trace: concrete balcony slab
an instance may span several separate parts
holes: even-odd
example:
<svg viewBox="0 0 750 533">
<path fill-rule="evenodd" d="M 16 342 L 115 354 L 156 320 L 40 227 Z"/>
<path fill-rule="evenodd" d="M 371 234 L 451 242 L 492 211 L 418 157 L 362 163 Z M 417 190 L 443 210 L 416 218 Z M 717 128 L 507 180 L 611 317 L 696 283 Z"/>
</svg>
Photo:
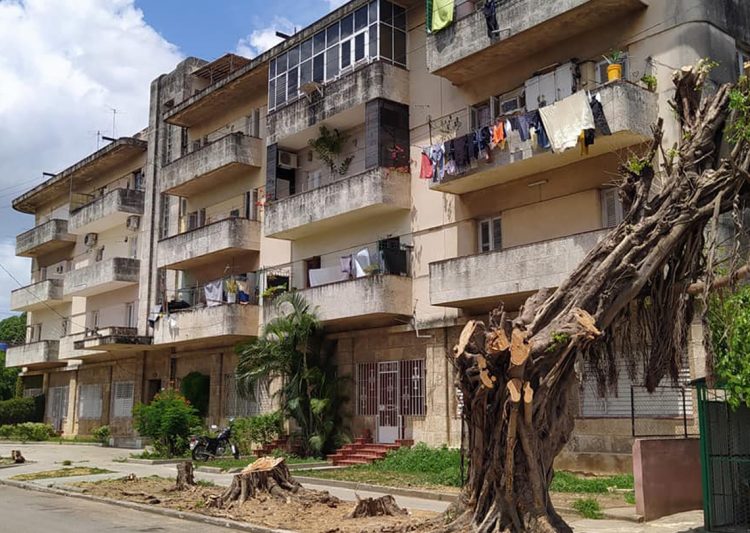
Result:
<svg viewBox="0 0 750 533">
<path fill-rule="evenodd" d="M 33 367 L 38 368 L 54 366 L 59 366 L 63 363 L 58 362 L 59 341 L 55 340 L 43 340 L 41 341 L 33 342 L 9 348 L 6 354 L 6 367 Z"/>
<path fill-rule="evenodd" d="M 231 304 L 222 304 L 217 306 L 194 308 L 177 311 L 163 316 L 157 321 L 153 330 L 153 345 L 169 345 L 189 343 L 217 344 L 227 342 L 237 342 L 258 336 L 259 312 L 259 307 L 255 305 Z"/>
<path fill-rule="evenodd" d="M 66 248 L 70 248 L 75 244 L 76 236 L 70 233 L 68 229 L 68 221 L 60 219 L 52 219 L 29 230 L 18 235 L 16 239 L 16 255 L 23 257 L 35 257 L 47 253 Z"/>
<path fill-rule="evenodd" d="M 108 292 L 138 283 L 140 272 L 140 260 L 129 258 L 112 258 L 70 271 L 65 274 L 63 289 L 64 297 L 73 296 L 91 296 Z"/>
<path fill-rule="evenodd" d="M 49 279 L 20 288 L 11 292 L 11 310 L 20 312 L 31 311 L 41 309 L 56 303 L 61 303 L 63 298 L 63 279 Z"/>
<path fill-rule="evenodd" d="M 74 351 L 84 350 L 108 351 L 142 351 L 152 344 L 152 337 L 148 336 L 139 336 L 137 328 L 125 327 L 108 327 L 99 329 L 97 331 L 88 333 L 79 340 L 74 341 Z"/>
<path fill-rule="evenodd" d="M 133 189 L 115 189 L 72 212 L 68 224 L 68 228 L 71 233 L 78 235 L 83 235 L 93 232 L 101 232 L 119 226 L 124 226 L 130 215 L 143 215 L 145 192 Z"/>
</svg>

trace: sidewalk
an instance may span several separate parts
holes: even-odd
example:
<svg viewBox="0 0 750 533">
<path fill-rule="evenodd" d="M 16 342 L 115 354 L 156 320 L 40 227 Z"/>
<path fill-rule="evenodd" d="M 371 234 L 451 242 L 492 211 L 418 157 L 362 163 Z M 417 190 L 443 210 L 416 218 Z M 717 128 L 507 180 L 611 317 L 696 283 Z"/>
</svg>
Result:
<svg viewBox="0 0 750 533">
<path fill-rule="evenodd" d="M 110 474 L 39 480 L 33 482 L 37 486 L 64 488 L 68 485 L 83 481 L 92 481 L 122 477 L 130 473 L 143 477 L 155 475 L 170 478 L 176 476 L 175 464 L 152 465 L 118 462 L 117 458 L 126 458 L 136 450 L 41 444 L 7 445 L 3 442 L 0 446 L 0 456 L 10 455 L 10 449 L 21 449 L 28 460 L 36 462 L 12 468 L 0 469 L 0 481 L 18 474 L 60 469 L 64 460 L 70 460 L 77 466 L 100 467 L 114 472 Z M 569 523 L 577 533 L 702 533 L 703 518 L 701 511 L 691 511 L 644 524 L 636 524 L 631 521 L 610 519 L 592 520 L 566 516 Z M 380 497 L 389 491 L 361 490 L 329 485 L 323 480 L 312 482 L 306 480 L 303 485 L 311 489 L 324 490 L 343 500 L 355 501 L 357 497 Z M 451 502 L 394 494 L 396 501 L 401 507 L 437 512 L 443 512 Z M 224 474 L 196 472 L 195 477 L 200 480 L 210 481 L 221 486 L 228 486 L 231 482 L 233 474 Z"/>
</svg>

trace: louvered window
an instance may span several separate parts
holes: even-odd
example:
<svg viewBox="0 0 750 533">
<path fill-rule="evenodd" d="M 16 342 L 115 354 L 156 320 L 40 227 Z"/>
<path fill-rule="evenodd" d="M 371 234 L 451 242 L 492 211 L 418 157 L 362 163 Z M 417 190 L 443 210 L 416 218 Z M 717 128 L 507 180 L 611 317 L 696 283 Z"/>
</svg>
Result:
<svg viewBox="0 0 750 533">
<path fill-rule="evenodd" d="M 79 418 L 83 420 L 86 419 L 100 419 L 102 411 L 102 392 L 101 385 L 97 384 L 86 384 L 79 386 Z"/>
<path fill-rule="evenodd" d="M 132 415 L 132 411 L 134 400 L 134 382 L 113 382 L 113 418 L 130 418 Z"/>
</svg>

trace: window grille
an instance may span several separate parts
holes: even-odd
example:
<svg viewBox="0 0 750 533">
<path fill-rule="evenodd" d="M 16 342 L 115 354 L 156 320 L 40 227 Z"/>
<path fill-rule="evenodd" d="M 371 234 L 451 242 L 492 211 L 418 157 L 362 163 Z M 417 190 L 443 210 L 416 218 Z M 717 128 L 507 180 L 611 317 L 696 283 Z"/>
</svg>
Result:
<svg viewBox="0 0 750 533">
<path fill-rule="evenodd" d="M 96 384 L 79 385 L 79 419 L 83 420 L 88 419 L 100 419 L 102 410 L 102 396 L 101 385 Z"/>
<path fill-rule="evenodd" d="M 364 416 L 373 416 L 377 414 L 377 363 L 359 363 L 357 366 L 357 399 L 356 414 Z"/>
<path fill-rule="evenodd" d="M 113 382 L 113 418 L 130 418 L 132 415 L 132 411 L 134 400 L 134 382 L 130 381 L 126 382 Z"/>
<path fill-rule="evenodd" d="M 425 361 L 421 359 L 413 360 L 400 361 L 399 367 L 400 373 L 401 391 L 401 410 L 400 414 L 404 415 L 419 416 L 424 416 L 426 412 L 425 383 Z"/>
<path fill-rule="evenodd" d="M 236 375 L 227 373 L 224 377 L 225 405 L 225 416 L 230 417 L 242 417 L 253 416 L 268 412 L 272 410 L 272 405 L 269 382 L 257 382 L 252 398 L 243 398 L 239 393 L 237 386 Z"/>
</svg>

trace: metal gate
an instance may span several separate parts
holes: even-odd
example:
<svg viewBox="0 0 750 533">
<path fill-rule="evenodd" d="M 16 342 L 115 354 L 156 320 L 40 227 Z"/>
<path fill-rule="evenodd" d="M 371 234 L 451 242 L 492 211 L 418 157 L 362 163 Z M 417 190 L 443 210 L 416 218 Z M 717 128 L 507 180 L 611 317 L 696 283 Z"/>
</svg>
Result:
<svg viewBox="0 0 750 533">
<path fill-rule="evenodd" d="M 69 386 L 58 386 L 48 388 L 48 394 L 47 417 L 50 423 L 56 431 L 62 432 L 64 422 L 67 416 L 69 392 Z"/>
<path fill-rule="evenodd" d="M 728 405 L 724 390 L 707 389 L 705 382 L 698 383 L 698 399 L 701 441 L 701 456 L 704 504 L 705 529 L 710 532 L 725 533 L 745 532 L 750 530 L 750 430 L 750 409 L 742 404 L 735 410 Z"/>
<path fill-rule="evenodd" d="M 378 442 L 383 443 L 394 443 L 399 437 L 399 362 L 378 362 Z"/>
</svg>

